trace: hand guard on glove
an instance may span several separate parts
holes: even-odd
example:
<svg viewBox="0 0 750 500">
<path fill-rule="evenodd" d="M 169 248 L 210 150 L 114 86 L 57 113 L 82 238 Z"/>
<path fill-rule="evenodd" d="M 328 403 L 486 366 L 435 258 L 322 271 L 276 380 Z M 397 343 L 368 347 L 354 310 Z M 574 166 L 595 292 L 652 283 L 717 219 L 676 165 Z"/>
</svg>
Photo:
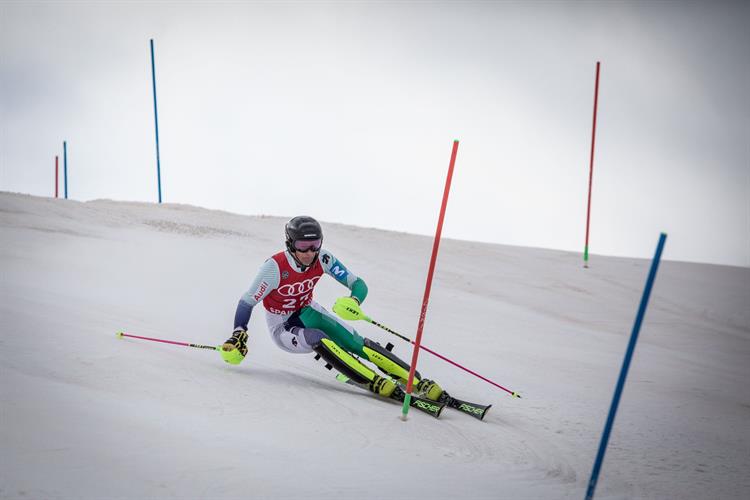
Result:
<svg viewBox="0 0 750 500">
<path fill-rule="evenodd" d="M 241 363 L 248 352 L 247 345 L 248 335 L 246 330 L 238 326 L 233 332 L 231 337 L 224 343 L 219 351 L 224 361 L 230 364 L 237 365 Z"/>
<path fill-rule="evenodd" d="M 337 299 L 333 307 L 333 311 L 341 318 L 347 320 L 357 320 L 364 319 L 366 316 L 362 311 L 357 300 L 353 297 L 344 297 Z"/>
</svg>

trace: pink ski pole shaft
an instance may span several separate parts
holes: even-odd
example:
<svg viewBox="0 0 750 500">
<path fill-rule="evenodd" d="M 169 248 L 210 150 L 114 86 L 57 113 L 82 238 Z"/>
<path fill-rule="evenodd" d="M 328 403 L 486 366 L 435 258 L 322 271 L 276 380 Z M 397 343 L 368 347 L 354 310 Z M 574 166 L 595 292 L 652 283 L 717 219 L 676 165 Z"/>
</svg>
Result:
<svg viewBox="0 0 750 500">
<path fill-rule="evenodd" d="M 196 344 L 184 342 L 160 339 L 140 336 L 129 334 L 123 332 L 119 332 L 115 335 L 120 338 L 126 337 L 139 339 L 170 344 L 183 346 L 204 349 L 215 350 L 219 350 L 220 348 L 216 346 L 212 346 Z"/>
<path fill-rule="evenodd" d="M 481 375 L 459 364 L 432 350 L 425 346 L 420 344 L 419 347 L 441 359 L 477 377 L 486 382 L 507 392 L 512 396 L 517 398 L 521 398 L 520 394 L 514 391 L 508 389 Z M 374 325 L 379 327 L 392 334 L 412 344 L 416 344 L 414 341 L 367 317 L 362 318 Z"/>
</svg>

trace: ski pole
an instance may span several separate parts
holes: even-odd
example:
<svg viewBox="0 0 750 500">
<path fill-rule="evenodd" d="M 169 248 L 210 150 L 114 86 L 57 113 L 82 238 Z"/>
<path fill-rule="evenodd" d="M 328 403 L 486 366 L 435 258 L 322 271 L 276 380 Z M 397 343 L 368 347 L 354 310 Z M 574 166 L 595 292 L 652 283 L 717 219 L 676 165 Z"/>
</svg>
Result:
<svg viewBox="0 0 750 500">
<path fill-rule="evenodd" d="M 497 387 L 509 393 L 512 397 L 521 398 L 520 394 L 514 391 L 508 389 L 481 375 L 455 362 L 436 352 L 421 344 L 420 343 L 419 347 L 441 359 Z M 373 320 L 364 314 L 362 319 L 412 344 L 416 344 L 414 341 Z"/>
<path fill-rule="evenodd" d="M 116 335 L 119 338 L 127 337 L 145 340 L 158 342 L 177 345 L 196 348 L 214 350 L 219 350 L 221 347 L 196 344 L 184 342 L 175 341 L 159 339 L 128 334 L 121 332 L 117 332 Z"/>
</svg>

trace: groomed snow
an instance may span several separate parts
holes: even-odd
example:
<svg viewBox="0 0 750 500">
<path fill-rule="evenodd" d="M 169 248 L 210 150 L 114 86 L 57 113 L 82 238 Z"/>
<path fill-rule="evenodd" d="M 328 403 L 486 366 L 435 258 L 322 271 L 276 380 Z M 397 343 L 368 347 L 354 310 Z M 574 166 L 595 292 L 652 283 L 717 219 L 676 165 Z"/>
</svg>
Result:
<svg viewBox="0 0 750 500">
<path fill-rule="evenodd" d="M 268 498 L 291 499 L 554 499 L 583 497 L 650 262 L 592 255 L 590 269 L 582 269 L 581 254 L 448 240 L 441 244 L 423 341 L 426 346 L 524 395 L 520 401 L 422 351 L 418 369 L 463 399 L 494 404 L 483 423 L 449 409 L 438 421 L 413 409 L 406 423 L 399 421 L 400 407 L 343 384 L 310 355 L 290 355 L 273 346 L 258 310 L 251 320 L 250 355 L 238 368 L 224 364 L 215 352 L 115 337 L 116 332 L 216 345 L 230 334 L 235 307 L 262 261 L 282 248 L 283 218 L 242 216 L 183 205 L 96 201 L 84 203 L 0 192 L 0 368 L 0 497 L 16 499 Z M 750 269 L 664 261 L 659 271 L 597 488 L 597 498 L 744 499 L 750 494 Z M 363 307 L 368 315 L 409 337 L 414 337 L 433 238 L 325 223 L 325 246 L 368 283 L 371 292 Z M 361 335 L 394 344 L 402 358 L 411 358 L 411 346 L 369 324 L 354 323 Z M 315 297 L 326 308 L 347 291 L 329 278 L 322 279 Z"/>
</svg>

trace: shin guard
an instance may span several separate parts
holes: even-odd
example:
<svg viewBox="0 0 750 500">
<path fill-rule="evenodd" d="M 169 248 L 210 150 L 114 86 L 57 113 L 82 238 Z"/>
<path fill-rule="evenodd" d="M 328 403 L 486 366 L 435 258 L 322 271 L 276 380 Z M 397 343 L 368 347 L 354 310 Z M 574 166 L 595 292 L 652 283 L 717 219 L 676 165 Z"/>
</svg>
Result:
<svg viewBox="0 0 750 500">
<path fill-rule="evenodd" d="M 336 370 L 359 383 L 368 384 L 373 381 L 376 375 L 373 371 L 364 365 L 328 338 L 323 338 L 314 350 L 328 363 L 333 366 Z"/>
<path fill-rule="evenodd" d="M 330 339 L 324 337 L 314 349 L 330 366 L 359 384 L 366 384 L 371 391 L 385 397 L 390 397 L 396 388 L 396 384 L 391 380 L 386 377 L 382 377 L 378 375 L 347 352 Z"/>
<path fill-rule="evenodd" d="M 373 362 L 383 372 L 399 380 L 404 384 L 408 383 L 409 365 L 395 355 L 372 340 L 365 338 L 365 345 L 363 349 L 369 360 Z M 443 392 L 442 388 L 436 382 L 427 379 L 423 379 L 419 373 L 415 371 L 413 383 L 418 393 L 431 400 L 435 401 L 439 400 Z"/>
<path fill-rule="evenodd" d="M 379 344 L 365 337 L 363 350 L 367 356 L 368 360 L 372 361 L 381 371 L 400 380 L 405 384 L 407 381 L 410 368 L 408 364 L 389 351 L 384 348 Z M 415 384 L 422 378 L 419 373 L 415 371 Z"/>
</svg>

